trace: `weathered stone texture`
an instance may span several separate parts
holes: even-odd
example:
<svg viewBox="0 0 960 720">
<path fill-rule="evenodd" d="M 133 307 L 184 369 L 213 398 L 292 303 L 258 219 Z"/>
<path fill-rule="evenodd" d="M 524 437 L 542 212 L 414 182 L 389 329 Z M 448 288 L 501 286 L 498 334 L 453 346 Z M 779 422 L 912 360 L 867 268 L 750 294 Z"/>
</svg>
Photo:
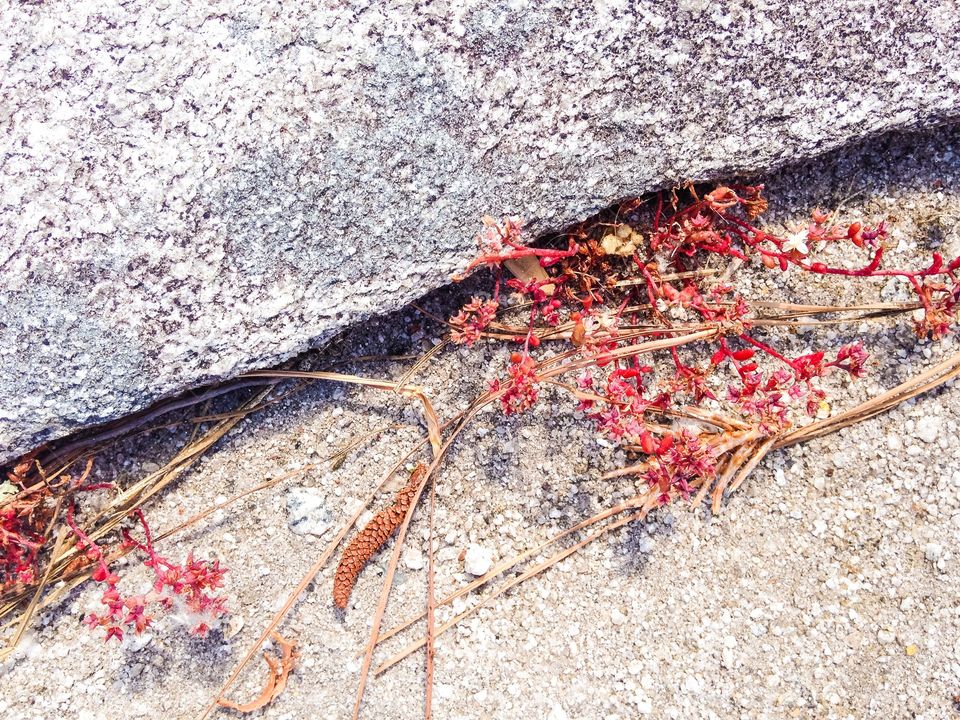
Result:
<svg viewBox="0 0 960 720">
<path fill-rule="evenodd" d="M 493 2 L 287 3 L 264 0 L 208 2 L 78 0 L 54 3 L 5 3 L 0 12 L 0 382 L 0 461 L 83 426 L 131 412 L 164 395 L 288 357 L 364 315 L 391 309 L 444 282 L 471 255 L 478 218 L 486 212 L 520 214 L 537 230 L 560 225 L 620 198 L 676 181 L 763 169 L 879 131 L 939 122 L 960 115 L 960 15 L 954 2 L 894 3 L 787 1 L 717 2 Z"/>
</svg>

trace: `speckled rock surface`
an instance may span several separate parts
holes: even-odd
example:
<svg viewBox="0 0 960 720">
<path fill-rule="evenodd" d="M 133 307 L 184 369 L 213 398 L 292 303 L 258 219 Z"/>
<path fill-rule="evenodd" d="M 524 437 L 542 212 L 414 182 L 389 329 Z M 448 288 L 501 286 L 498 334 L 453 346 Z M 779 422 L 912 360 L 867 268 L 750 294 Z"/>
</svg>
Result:
<svg viewBox="0 0 960 720">
<path fill-rule="evenodd" d="M 396 307 L 441 283 L 471 254 L 478 217 L 485 212 L 520 214 L 537 230 L 556 226 L 622 197 L 676 181 L 769 167 L 886 129 L 932 123 L 957 116 L 960 103 L 960 20 L 951 1 L 866 7 L 861 2 L 754 2 L 730 7 L 694 0 L 669 9 L 658 2 L 531 3 L 523 2 L 330 3 L 231 2 L 6 3 L 0 11 L 0 332 L 0 461 L 79 427 L 129 413 L 164 395 L 282 359 L 324 339 L 352 320 Z"/>
<path fill-rule="evenodd" d="M 960 384 L 956 381 L 830 436 L 770 454 L 717 514 L 681 502 L 599 538 L 554 567 L 492 600 L 498 581 L 437 610 L 439 623 L 484 599 L 487 605 L 437 639 L 433 706 L 438 720 L 958 720 L 953 698 L 960 688 Z M 191 638 L 177 617 L 162 613 L 143 639 L 106 643 L 82 623 L 88 613 L 102 611 L 102 586 L 88 582 L 36 616 L 16 656 L 0 663 L 0 716 L 5 720 L 196 719 L 280 605 L 379 481 L 425 436 L 417 403 L 374 389 L 319 383 L 249 416 L 144 509 L 158 534 L 271 478 L 287 480 L 243 497 L 157 548 L 175 562 L 187 556 L 222 560 L 231 619 L 203 640 Z M 460 435 L 438 474 L 434 533 L 437 595 L 442 596 L 474 580 L 465 563 L 472 546 L 502 562 L 638 492 L 634 478 L 602 479 L 603 474 L 631 462 L 573 412 L 577 400 L 558 389 L 543 390 L 538 406 L 519 416 L 485 411 Z M 781 234 L 805 225 L 812 207 L 838 208 L 843 221 L 889 222 L 891 266 L 917 266 L 935 250 L 960 255 L 960 125 L 950 129 L 878 138 L 764 177 L 772 205 L 764 227 Z M 362 574 L 345 614 L 330 599 L 339 551 L 301 597 L 279 630 L 297 643 L 302 657 L 282 695 L 254 720 L 347 719 L 353 706 L 361 660 L 389 558 L 387 550 Z M 825 387 L 838 414 L 960 351 L 960 337 L 918 342 L 906 318 L 844 327 L 772 328 L 769 341 L 792 356 L 860 339 L 873 357 L 867 377 L 852 383 L 834 374 Z M 444 348 L 416 374 L 442 420 L 455 415 L 505 371 L 509 347 L 487 342 Z M 852 303 L 898 298 L 898 284 L 757 270 L 738 274 L 750 299 Z M 419 355 L 434 345 L 442 329 L 409 309 L 350 329 L 334 349 L 303 361 L 308 368 L 382 352 L 385 347 Z M 182 451 L 196 425 L 185 422 L 129 439 L 98 456 L 92 479 L 129 487 Z M 424 656 L 421 651 L 370 681 L 362 716 L 366 720 L 407 720 L 423 716 Z M 428 515 L 425 502 L 414 516 L 383 623 L 385 630 L 424 610 L 427 583 Z M 423 301 L 430 312 L 451 315 L 475 292 L 489 290 L 489 277 L 480 275 Z M 292 495 L 329 511 L 334 525 L 326 535 L 301 534 L 291 515 Z M 395 380 L 407 374 L 413 360 L 338 363 L 345 372 Z M 116 564 L 123 593 L 144 592 L 154 580 L 142 557 Z M 262 689 L 267 666 L 256 658 L 228 696 L 239 703 L 254 699 Z M 376 665 L 424 633 L 419 622 L 376 652 Z M 360 524 L 391 503 L 403 476 L 376 495 Z M 95 509 L 103 492 L 84 494 L 83 508 Z M 236 720 L 239 715 L 222 709 L 215 720 Z M 239 399 L 210 408 L 227 413 Z M 342 463 L 329 457 L 351 447 Z"/>
</svg>

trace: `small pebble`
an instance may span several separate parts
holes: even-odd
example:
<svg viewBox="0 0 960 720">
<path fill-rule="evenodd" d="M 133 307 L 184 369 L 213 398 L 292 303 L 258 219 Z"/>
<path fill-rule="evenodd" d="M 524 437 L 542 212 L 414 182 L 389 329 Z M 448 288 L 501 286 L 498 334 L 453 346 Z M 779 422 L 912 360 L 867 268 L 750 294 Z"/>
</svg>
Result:
<svg viewBox="0 0 960 720">
<path fill-rule="evenodd" d="M 927 443 L 931 443 L 935 442 L 938 436 L 940 428 L 940 422 L 938 417 L 930 415 L 926 415 L 917 421 L 916 427 L 914 433 L 918 438 Z"/>
<path fill-rule="evenodd" d="M 485 575 L 492 568 L 493 562 L 493 554 L 491 550 L 478 545 L 470 545 L 466 552 L 464 559 L 464 570 L 468 573 L 477 576 Z"/>
<path fill-rule="evenodd" d="M 325 497 L 315 489 L 298 487 L 290 489 L 287 494 L 286 503 L 289 528 L 295 533 L 303 535 L 307 534 L 319 537 L 323 535 L 333 527 L 333 515 L 327 508 L 325 504 Z"/>
<path fill-rule="evenodd" d="M 403 552 L 402 557 L 404 565 L 411 570 L 422 570 L 425 566 L 425 558 L 423 553 L 419 550 L 415 548 L 406 548 Z"/>
<path fill-rule="evenodd" d="M 650 714 L 653 710 L 652 700 L 644 694 L 638 694 L 634 700 L 638 713 L 645 715 Z"/>
<path fill-rule="evenodd" d="M 937 562 L 943 556 L 943 546 L 938 543 L 928 543 L 924 549 L 924 553 L 927 560 L 931 562 Z"/>
</svg>

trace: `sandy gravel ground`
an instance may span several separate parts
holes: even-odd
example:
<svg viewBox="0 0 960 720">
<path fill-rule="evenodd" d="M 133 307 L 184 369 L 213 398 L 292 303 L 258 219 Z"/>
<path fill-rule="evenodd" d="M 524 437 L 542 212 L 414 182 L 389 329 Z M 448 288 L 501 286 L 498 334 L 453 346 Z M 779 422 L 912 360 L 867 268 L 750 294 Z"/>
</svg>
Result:
<svg viewBox="0 0 960 720">
<path fill-rule="evenodd" d="M 438 641 L 434 711 L 437 720 L 537 718 L 917 718 L 936 720 L 960 717 L 953 698 L 960 690 L 960 391 L 954 385 L 929 394 L 854 428 L 768 457 L 717 517 L 683 504 L 603 537 L 549 571 L 492 602 Z M 0 715 L 10 720 L 52 718 L 188 718 L 196 715 L 271 614 L 375 482 L 423 433 L 418 407 L 385 392 L 317 384 L 244 421 L 148 511 L 155 528 L 163 528 L 263 480 L 315 462 L 320 466 L 239 503 L 161 550 L 178 559 L 190 548 L 231 568 L 226 588 L 234 618 L 204 640 L 191 639 L 172 617 L 161 618 L 146 642 L 106 646 L 80 623 L 98 603 L 98 589 L 86 586 L 41 615 L 19 655 L 2 666 Z M 626 461 L 572 415 L 570 399 L 546 391 L 536 411 L 514 419 L 485 412 L 457 444 L 438 481 L 437 592 L 443 593 L 467 582 L 462 551 L 504 559 L 637 491 L 633 481 L 599 481 L 600 474 Z M 960 128 L 877 140 L 767 178 L 774 225 L 794 229 L 813 205 L 830 207 L 851 194 L 844 217 L 889 218 L 900 245 L 889 262 L 915 261 L 939 245 L 949 256 L 960 254 Z M 363 575 L 346 613 L 335 612 L 331 601 L 332 563 L 306 592 L 282 630 L 300 645 L 301 661 L 282 697 L 259 716 L 278 719 L 350 717 L 359 661 L 387 558 L 383 553 Z M 784 335 L 776 340 L 791 353 L 861 337 L 878 362 L 864 381 L 831 384 L 837 411 L 891 386 L 959 348 L 956 339 L 918 344 L 907 327 L 867 326 Z M 408 310 L 356 329 L 302 363 L 377 377 L 400 377 L 409 361 L 337 362 L 369 354 L 421 352 L 432 344 L 439 329 Z M 441 417 L 457 412 L 503 367 L 503 347 L 478 346 L 445 351 L 416 379 L 434 399 Z M 379 720 L 417 717 L 423 711 L 423 656 L 417 653 L 370 683 L 363 717 Z M 105 476 L 127 481 L 154 469 L 187 440 L 189 429 L 182 424 L 121 445 L 97 466 Z M 425 593 L 426 521 L 419 512 L 408 539 L 385 627 L 420 611 Z M 755 277 L 749 290 L 754 297 L 840 302 L 864 297 L 850 282 L 789 276 L 781 282 Z M 403 425 L 354 451 L 335 471 L 321 459 L 364 433 L 397 423 Z M 427 307 L 446 315 L 483 283 L 481 278 L 426 298 Z M 232 693 L 242 699 L 255 696 L 264 668 L 258 663 Z M 150 581 L 148 571 L 136 562 L 123 569 L 124 587 L 134 590 Z M 307 520 L 295 523 L 290 511 L 306 498 L 318 506 Z M 903 291 L 893 283 L 872 288 L 888 300 Z"/>
</svg>

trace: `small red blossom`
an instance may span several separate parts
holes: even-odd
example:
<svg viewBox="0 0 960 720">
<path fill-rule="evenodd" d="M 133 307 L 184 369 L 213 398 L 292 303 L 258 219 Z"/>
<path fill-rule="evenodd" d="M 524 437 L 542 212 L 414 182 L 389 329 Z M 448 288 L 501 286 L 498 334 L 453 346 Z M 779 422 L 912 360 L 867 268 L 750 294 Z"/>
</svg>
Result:
<svg viewBox="0 0 960 720">
<path fill-rule="evenodd" d="M 524 412 L 537 402 L 539 387 L 536 374 L 536 363 L 529 354 L 523 353 L 517 362 L 511 362 L 507 369 L 511 380 L 509 386 L 500 399 L 503 410 L 506 415 L 517 414 Z M 499 391 L 501 386 L 498 380 L 491 384 L 491 391 Z"/>
<path fill-rule="evenodd" d="M 805 381 L 822 375 L 825 368 L 824 358 L 826 353 L 818 351 L 813 353 L 796 358 L 791 364 L 793 368 L 798 381 Z"/>
<path fill-rule="evenodd" d="M 846 371 L 852 376 L 858 378 L 863 377 L 865 373 L 865 366 L 869 357 L 867 353 L 860 342 L 842 346 L 837 354 L 836 360 L 828 365 L 833 367 L 837 367 Z"/>
<path fill-rule="evenodd" d="M 692 481 L 699 480 L 708 481 L 714 477 L 716 472 L 716 458 L 711 447 L 701 442 L 698 436 L 686 430 L 676 433 L 667 434 L 660 441 L 650 468 L 643 477 L 649 486 L 659 488 L 661 505 L 669 501 L 671 489 L 686 499 L 690 498 Z"/>
<path fill-rule="evenodd" d="M 450 319 L 450 323 L 453 327 L 450 338 L 455 342 L 471 346 L 481 337 L 482 333 L 495 318 L 500 303 L 493 300 L 484 300 L 474 297 L 457 315 Z"/>
</svg>

